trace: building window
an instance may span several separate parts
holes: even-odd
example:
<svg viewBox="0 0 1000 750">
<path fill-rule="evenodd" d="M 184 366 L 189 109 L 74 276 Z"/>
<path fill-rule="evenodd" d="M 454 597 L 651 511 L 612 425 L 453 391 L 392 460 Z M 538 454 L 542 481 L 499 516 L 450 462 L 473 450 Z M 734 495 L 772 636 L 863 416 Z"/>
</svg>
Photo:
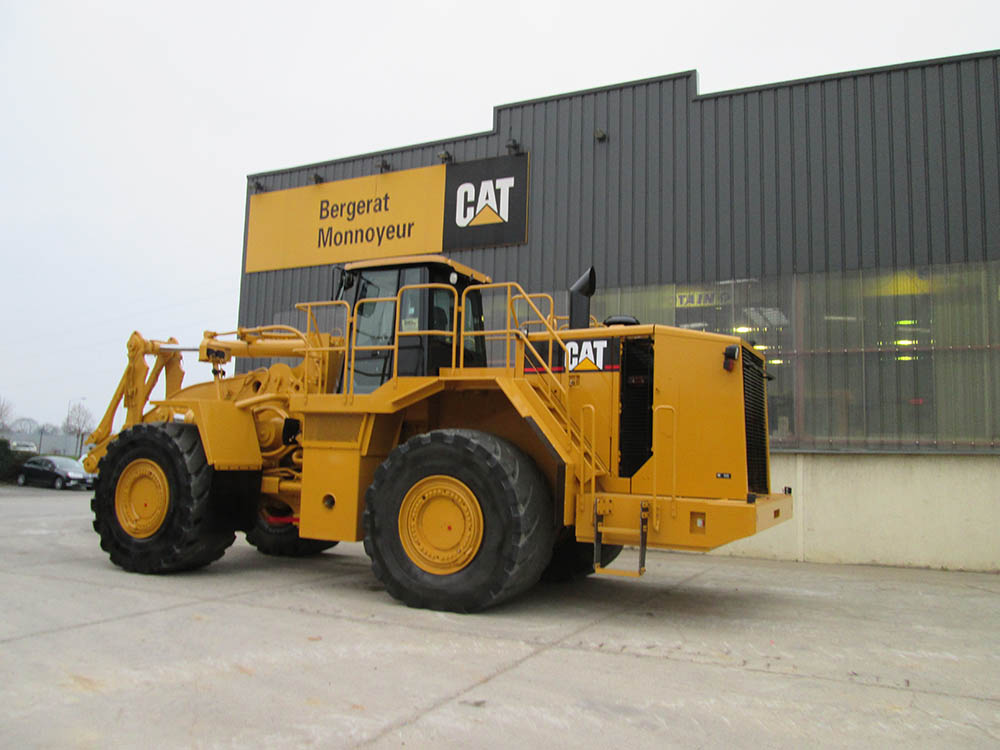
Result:
<svg viewBox="0 0 1000 750">
<path fill-rule="evenodd" d="M 594 297 L 593 312 L 600 319 L 611 314 L 633 314 L 641 320 L 738 335 L 750 342 L 765 358 L 774 377 L 768 387 L 771 449 L 834 451 L 907 451 L 1000 452 L 1000 262 L 985 263 L 800 275 L 770 279 L 741 279 L 702 285 L 665 285 L 602 290 Z"/>
</svg>

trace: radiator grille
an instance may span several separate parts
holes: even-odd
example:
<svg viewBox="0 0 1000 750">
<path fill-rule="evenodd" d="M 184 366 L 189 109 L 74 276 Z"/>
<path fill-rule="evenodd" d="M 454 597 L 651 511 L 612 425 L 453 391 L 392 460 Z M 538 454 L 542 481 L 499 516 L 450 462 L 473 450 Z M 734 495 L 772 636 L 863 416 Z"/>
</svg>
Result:
<svg viewBox="0 0 1000 750">
<path fill-rule="evenodd" d="M 767 435 L 765 380 L 762 360 L 745 347 L 741 355 L 744 387 L 745 426 L 748 486 L 750 493 L 765 494 L 769 493 L 768 472 Z"/>
</svg>

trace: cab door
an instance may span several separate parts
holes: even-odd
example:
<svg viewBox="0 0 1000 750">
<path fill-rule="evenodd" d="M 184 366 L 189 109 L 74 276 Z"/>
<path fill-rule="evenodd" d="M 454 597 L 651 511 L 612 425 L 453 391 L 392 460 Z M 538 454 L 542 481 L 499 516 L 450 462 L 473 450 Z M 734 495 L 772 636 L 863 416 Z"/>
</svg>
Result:
<svg viewBox="0 0 1000 750">
<path fill-rule="evenodd" d="M 358 348 L 354 353 L 353 383 L 355 393 L 371 393 L 393 376 L 393 360 L 392 347 L 395 337 L 395 303 L 384 298 L 395 298 L 400 286 L 422 283 L 421 267 L 404 267 L 384 269 L 364 269 L 357 271 L 350 286 L 342 286 L 339 298 L 354 304 L 356 333 L 354 343 Z"/>
</svg>

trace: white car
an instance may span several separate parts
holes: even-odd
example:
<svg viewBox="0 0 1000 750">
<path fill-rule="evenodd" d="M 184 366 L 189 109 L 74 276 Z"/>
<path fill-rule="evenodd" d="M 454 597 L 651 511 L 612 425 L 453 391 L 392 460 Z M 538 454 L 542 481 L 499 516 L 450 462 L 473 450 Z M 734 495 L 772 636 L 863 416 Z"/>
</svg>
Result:
<svg viewBox="0 0 1000 750">
<path fill-rule="evenodd" d="M 17 452 L 24 452 L 37 453 L 37 446 L 33 442 L 21 441 L 12 441 L 10 444 L 10 450 Z"/>
</svg>

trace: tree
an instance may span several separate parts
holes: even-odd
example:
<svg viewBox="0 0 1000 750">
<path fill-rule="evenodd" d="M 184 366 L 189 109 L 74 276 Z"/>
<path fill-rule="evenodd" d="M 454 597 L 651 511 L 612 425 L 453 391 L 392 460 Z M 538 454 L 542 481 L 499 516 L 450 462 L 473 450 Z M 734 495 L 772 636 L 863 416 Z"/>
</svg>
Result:
<svg viewBox="0 0 1000 750">
<path fill-rule="evenodd" d="M 4 430 L 8 429 L 13 418 L 13 404 L 2 396 L 0 396 L 0 429 Z"/>
<path fill-rule="evenodd" d="M 12 422 L 10 426 L 10 430 L 15 433 L 22 434 L 27 434 L 34 435 L 39 430 L 39 424 L 33 419 L 26 417 L 19 417 Z"/>
<path fill-rule="evenodd" d="M 94 427 L 94 418 L 90 411 L 79 402 L 70 403 L 62 429 L 67 434 L 78 436 L 78 446 L 76 452 L 79 453 L 82 447 L 82 442 L 85 435 L 93 431 Z"/>
</svg>

